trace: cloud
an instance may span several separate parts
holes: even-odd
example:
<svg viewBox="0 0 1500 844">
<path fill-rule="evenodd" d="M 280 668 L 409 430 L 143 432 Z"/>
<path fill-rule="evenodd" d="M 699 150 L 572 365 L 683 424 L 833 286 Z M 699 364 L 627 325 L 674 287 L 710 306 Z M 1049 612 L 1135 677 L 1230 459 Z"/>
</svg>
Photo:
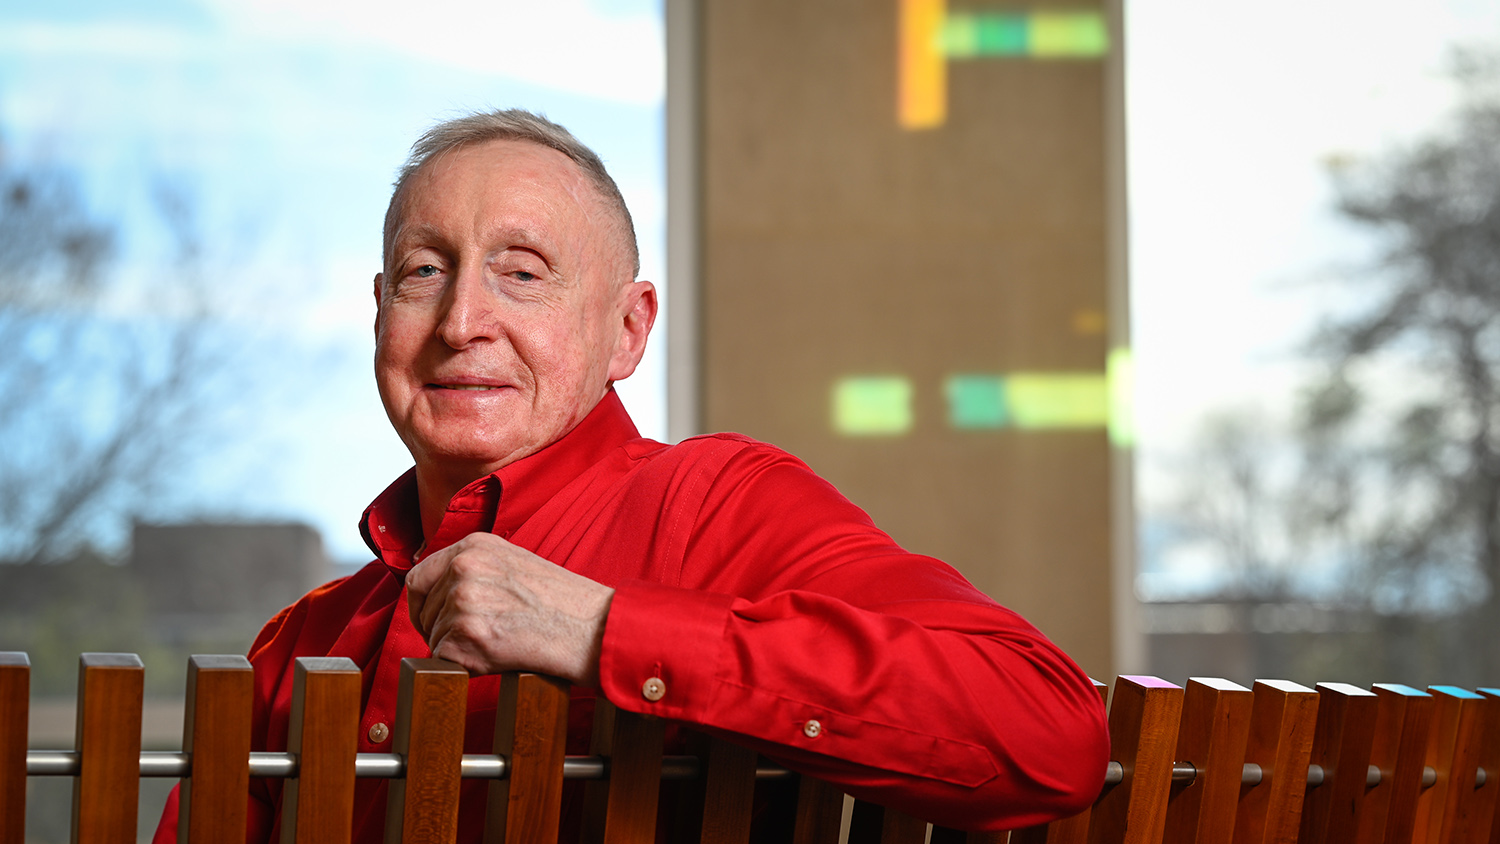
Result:
<svg viewBox="0 0 1500 844">
<path fill-rule="evenodd" d="M 226 23 L 239 31 L 273 39 L 352 42 L 391 51 L 392 62 L 430 62 L 518 80 L 571 93 L 632 104 L 651 105 L 662 102 L 665 88 L 664 26 L 659 14 L 607 14 L 581 0 L 483 0 L 430 0 L 420 5 L 400 0 L 207 0 Z"/>
</svg>

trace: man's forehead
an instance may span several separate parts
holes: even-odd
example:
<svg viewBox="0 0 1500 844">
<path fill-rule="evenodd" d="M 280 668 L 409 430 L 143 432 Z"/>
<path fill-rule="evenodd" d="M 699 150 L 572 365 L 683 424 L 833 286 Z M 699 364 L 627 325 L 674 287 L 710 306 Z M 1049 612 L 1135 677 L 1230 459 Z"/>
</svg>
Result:
<svg viewBox="0 0 1500 844">
<path fill-rule="evenodd" d="M 548 147 L 525 141 L 487 141 L 449 150 L 423 165 L 408 181 L 400 201 L 395 240 L 401 241 L 408 232 L 419 230 L 436 215 L 473 211 L 516 218 L 505 226 L 523 230 L 540 215 L 558 218 L 576 213 L 591 225 L 610 212 L 607 202 L 581 168 L 567 156 Z"/>
<path fill-rule="evenodd" d="M 597 188 L 578 164 L 559 150 L 527 140 L 494 139 L 459 146 L 436 155 L 413 174 L 410 184 L 414 194 L 436 182 L 454 179 L 492 181 L 496 183 L 527 182 L 563 190 L 579 201 L 596 201 L 602 198 Z"/>
<path fill-rule="evenodd" d="M 459 230 L 447 228 L 455 223 L 471 234 L 556 251 L 588 250 L 608 265 L 620 264 L 606 273 L 633 278 L 634 245 L 624 213 L 583 166 L 558 149 L 527 139 L 492 139 L 460 145 L 432 156 L 404 182 L 392 208 L 396 213 L 388 244 L 388 261 L 400 260 L 395 253 L 423 245 L 451 245 Z M 571 244 L 556 243 L 559 235 Z"/>
</svg>

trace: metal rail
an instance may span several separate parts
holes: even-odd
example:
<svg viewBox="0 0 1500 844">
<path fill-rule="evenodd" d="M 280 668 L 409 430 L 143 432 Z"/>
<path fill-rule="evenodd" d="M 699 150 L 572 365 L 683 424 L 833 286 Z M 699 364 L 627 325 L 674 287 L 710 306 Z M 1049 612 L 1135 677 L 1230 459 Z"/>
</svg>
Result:
<svg viewBox="0 0 1500 844">
<path fill-rule="evenodd" d="M 27 754 L 26 771 L 29 776 L 77 776 L 81 770 L 78 751 L 29 750 Z M 140 754 L 140 776 L 181 778 L 191 775 L 191 753 L 146 751 Z M 252 752 L 248 758 L 250 776 L 277 778 L 295 777 L 299 771 L 296 754 L 281 752 Z M 362 753 L 355 757 L 355 776 L 363 778 L 402 778 L 405 774 L 405 760 L 398 754 Z M 502 779 L 508 777 L 508 764 L 505 756 L 488 754 L 464 754 L 461 764 L 461 778 Z M 599 780 L 608 779 L 608 760 L 599 756 L 567 756 L 564 762 L 564 779 Z M 668 780 L 693 780 L 700 775 L 699 758 L 691 756 L 664 756 L 662 778 Z M 1174 763 L 1171 779 L 1174 783 L 1191 784 L 1197 777 L 1197 768 L 1191 763 Z M 777 765 L 761 762 L 756 769 L 756 779 L 779 779 L 793 776 L 793 772 Z M 1245 763 L 1240 783 L 1254 787 L 1264 780 L 1264 772 L 1258 764 Z M 1124 780 L 1123 766 L 1118 762 L 1110 761 L 1106 770 L 1105 785 L 1116 785 Z M 1307 784 L 1310 789 L 1322 785 L 1328 775 L 1320 765 L 1308 765 Z M 1367 787 L 1377 787 L 1382 780 L 1381 768 L 1370 764 L 1366 778 Z M 1437 776 L 1434 768 L 1424 767 L 1422 788 L 1434 786 Z M 1476 770 L 1475 788 L 1483 787 L 1487 781 L 1487 770 L 1481 767 Z"/>
<path fill-rule="evenodd" d="M 78 776 L 81 770 L 80 755 L 77 751 L 29 750 L 26 759 L 26 771 L 29 776 Z M 178 751 L 145 751 L 140 754 L 140 776 L 178 778 L 190 776 L 192 754 Z M 295 754 L 283 752 L 251 752 L 248 760 L 250 776 L 289 779 L 298 775 L 298 760 Z M 360 753 L 355 758 L 355 776 L 363 778 L 402 778 L 405 774 L 405 759 L 398 754 L 380 753 Z M 461 763 L 462 778 L 503 779 L 508 776 L 508 764 L 505 756 L 488 754 L 464 754 Z M 568 756 L 563 763 L 565 779 L 596 780 L 607 778 L 608 760 L 599 756 Z M 699 777 L 700 760 L 693 756 L 664 756 L 661 777 L 668 780 L 690 780 Z M 791 771 L 773 764 L 760 763 L 756 771 L 756 779 L 779 779 L 794 776 Z"/>
<path fill-rule="evenodd" d="M 1173 765 L 1171 779 L 1173 783 L 1191 784 L 1197 777 L 1197 768 L 1192 763 L 1178 762 Z M 1250 786 L 1259 785 L 1264 779 L 1263 769 L 1256 763 L 1244 763 L 1240 784 Z M 1105 785 L 1116 785 L 1122 782 L 1124 777 L 1123 765 L 1112 760 L 1107 766 Z M 1312 764 L 1308 767 L 1307 784 L 1310 789 L 1323 785 L 1327 775 L 1320 765 Z M 1369 765 L 1366 774 L 1366 787 L 1375 787 L 1381 783 L 1383 775 L 1379 766 Z M 1423 788 L 1431 788 L 1436 782 L 1437 774 L 1433 768 L 1425 766 L 1421 783 Z M 1475 788 L 1483 787 L 1487 781 L 1487 770 L 1481 767 L 1476 770 Z"/>
</svg>

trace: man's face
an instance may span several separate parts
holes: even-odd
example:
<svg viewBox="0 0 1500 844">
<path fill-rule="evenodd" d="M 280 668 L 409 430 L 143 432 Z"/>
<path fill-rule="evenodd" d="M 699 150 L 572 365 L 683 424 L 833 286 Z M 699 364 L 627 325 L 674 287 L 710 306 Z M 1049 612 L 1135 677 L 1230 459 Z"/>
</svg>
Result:
<svg viewBox="0 0 1500 844">
<path fill-rule="evenodd" d="M 639 361 L 656 307 L 650 283 L 632 282 L 611 212 L 578 166 L 556 150 L 527 142 L 495 141 L 455 149 L 428 163 L 411 178 L 386 269 L 374 284 L 377 303 L 375 370 L 380 393 L 391 421 L 419 466 L 459 486 L 546 446 L 570 431 L 605 394 L 608 381 L 627 377 Z"/>
</svg>

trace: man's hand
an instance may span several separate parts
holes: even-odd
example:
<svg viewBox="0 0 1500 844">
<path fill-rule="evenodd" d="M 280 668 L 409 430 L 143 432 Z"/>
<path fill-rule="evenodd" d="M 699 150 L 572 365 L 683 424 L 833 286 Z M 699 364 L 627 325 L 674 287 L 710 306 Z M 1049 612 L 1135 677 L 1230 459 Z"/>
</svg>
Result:
<svg viewBox="0 0 1500 844">
<path fill-rule="evenodd" d="M 420 561 L 406 576 L 410 616 L 415 627 L 426 637 L 434 656 L 455 662 L 477 675 L 514 670 L 534 671 L 560 677 L 579 685 L 596 686 L 606 618 L 614 590 L 565 569 L 493 535 L 476 532 Z"/>
</svg>

